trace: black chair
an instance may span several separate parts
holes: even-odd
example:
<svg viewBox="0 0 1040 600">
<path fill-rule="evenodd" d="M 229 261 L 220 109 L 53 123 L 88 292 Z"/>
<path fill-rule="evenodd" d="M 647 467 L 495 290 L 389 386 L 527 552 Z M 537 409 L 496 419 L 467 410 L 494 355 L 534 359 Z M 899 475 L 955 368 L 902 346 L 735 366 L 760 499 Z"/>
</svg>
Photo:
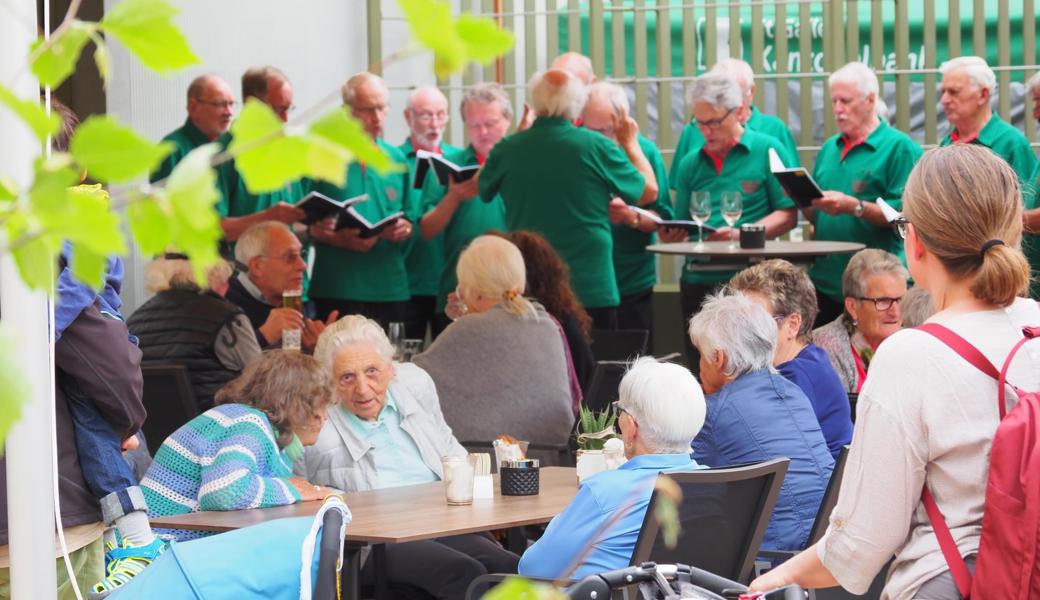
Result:
<svg viewBox="0 0 1040 600">
<path fill-rule="evenodd" d="M 198 409 L 190 383 L 188 371 L 183 365 L 166 363 L 146 363 L 141 366 L 143 381 L 143 403 L 147 413 L 143 428 L 150 452 L 154 454 L 170 434 L 199 414 Z"/>
<path fill-rule="evenodd" d="M 649 332 L 643 329 L 633 329 L 631 330 L 593 330 L 591 334 L 592 340 L 591 344 L 593 355 L 597 361 L 626 361 L 638 356 L 648 354 Z"/>
<path fill-rule="evenodd" d="M 320 546 L 319 563 L 315 583 L 314 600 L 335 600 L 339 597 L 338 592 L 338 582 L 340 567 L 339 560 L 342 547 L 342 541 L 338 535 L 322 535 Z M 323 517 L 323 532 L 338 533 L 342 525 L 343 514 L 337 510 L 328 510 Z"/>
<path fill-rule="evenodd" d="M 598 361 L 595 367 L 587 387 L 583 392 L 583 404 L 588 408 L 596 412 L 600 412 L 611 407 L 611 403 L 618 399 L 620 382 L 628 368 L 627 363 L 620 361 Z"/>
<path fill-rule="evenodd" d="M 681 529 L 676 547 L 670 549 L 664 544 L 655 512 L 657 504 L 661 501 L 659 490 L 653 493 L 630 563 L 635 566 L 649 560 L 661 564 L 680 563 L 690 565 L 730 580 L 748 584 L 757 553 L 777 500 L 789 463 L 788 459 L 780 458 L 753 464 L 662 475 L 669 477 L 679 485 L 683 494 L 679 512 Z"/>
<path fill-rule="evenodd" d="M 838 500 L 842 479 L 850 449 L 850 445 L 844 445 L 840 451 L 835 461 L 831 477 L 822 498 L 820 507 L 814 520 L 806 546 L 806 548 L 816 543 L 826 531 L 829 524 L 829 518 Z"/>
<path fill-rule="evenodd" d="M 630 562 L 634 566 L 650 561 L 660 564 L 680 563 L 693 566 L 726 579 L 746 583 L 750 580 L 755 557 L 776 503 L 790 461 L 786 457 L 752 464 L 663 475 L 671 478 L 680 486 L 683 496 L 679 511 L 681 529 L 677 545 L 671 549 L 664 544 L 655 514 L 656 507 L 662 500 L 658 491 L 653 491 Z M 474 600 L 481 597 L 489 587 L 504 580 L 506 575 L 488 575 L 477 578 L 467 590 L 467 599 Z"/>
</svg>

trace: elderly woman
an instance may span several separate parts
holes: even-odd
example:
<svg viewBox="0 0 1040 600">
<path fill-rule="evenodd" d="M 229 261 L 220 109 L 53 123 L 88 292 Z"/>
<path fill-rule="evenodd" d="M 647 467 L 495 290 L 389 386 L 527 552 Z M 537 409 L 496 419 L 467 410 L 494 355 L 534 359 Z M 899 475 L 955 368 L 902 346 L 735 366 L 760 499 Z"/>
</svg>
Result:
<svg viewBox="0 0 1040 600">
<path fill-rule="evenodd" d="M 703 427 L 693 443 L 693 457 L 699 462 L 716 467 L 768 460 L 783 457 L 790 459 L 790 464 L 762 544 L 763 549 L 793 550 L 804 546 L 832 471 L 834 463 L 809 400 L 799 387 L 772 369 L 776 346 L 777 324 L 762 306 L 742 294 L 710 296 L 689 324 L 689 335 L 699 351 L 701 383 L 707 395 L 707 416 Z"/>
<path fill-rule="evenodd" d="M 908 271 L 896 256 L 882 250 L 868 248 L 855 254 L 847 266 L 842 277 L 845 311 L 843 316 L 813 331 L 813 340 L 826 351 L 847 392 L 858 393 L 862 387 L 873 355 L 883 341 L 902 327 L 900 303 L 907 292 Z"/>
<path fill-rule="evenodd" d="M 986 598 L 1036 597 L 1036 575 L 1031 594 L 1027 588 L 1037 561 L 1009 555 L 998 543 L 979 553 L 980 531 L 994 506 L 986 481 L 1000 415 L 996 380 L 972 366 L 941 340 L 924 331 L 908 329 L 897 332 L 879 348 L 868 380 L 859 397 L 857 431 L 829 529 L 818 543 L 752 583 L 753 589 L 764 590 L 792 583 L 814 588 L 840 585 L 854 594 L 864 594 L 879 572 L 892 560 L 882 597 L 897 599 L 955 600 L 961 598 L 921 498 L 927 489 L 941 512 L 959 562 L 975 563 L 976 557 L 1001 563 L 1000 589 L 982 589 Z M 1028 289 L 1031 271 L 1020 249 L 1023 209 L 1016 174 L 1006 162 L 985 148 L 965 144 L 930 150 L 922 157 L 908 179 L 904 200 L 907 261 L 915 282 L 930 292 L 938 310 L 928 321 L 948 329 L 995 366 L 1004 364 L 1012 348 L 1023 340 L 1023 327 L 1040 323 L 1038 303 L 1022 297 Z M 1040 361 L 1029 343 L 1008 366 L 1007 380 L 1022 390 L 1040 390 Z M 1000 493 L 998 506 L 1017 505 L 1018 499 Z M 1018 394 L 1006 398 L 1008 411 L 1017 410 Z M 1024 513 L 1036 513 L 1023 504 Z"/>
<path fill-rule="evenodd" d="M 785 153 L 779 141 L 770 136 L 744 127 L 738 116 L 742 106 L 742 93 L 736 78 L 721 72 L 711 72 L 695 79 L 688 93 L 692 113 L 704 137 L 703 144 L 695 147 L 683 158 L 677 172 L 675 213 L 682 219 L 689 219 L 691 192 L 706 192 L 710 194 L 711 214 L 707 224 L 717 229 L 707 240 L 730 240 L 743 224 L 756 223 L 765 226 L 767 238 L 773 238 L 790 230 L 797 221 L 795 205 L 783 192 L 776 178 L 769 173 L 769 149 Z M 684 323 L 698 310 L 705 297 L 734 275 L 735 271 L 702 270 L 695 259 L 689 258 L 683 271 L 680 287 L 680 302 Z M 726 226 L 721 205 L 722 195 L 739 194 L 742 198 L 742 212 L 732 228 Z M 663 229 L 659 234 L 663 242 L 686 242 L 692 234 L 681 228 Z M 687 358 L 692 369 L 697 363 L 696 348 L 686 343 Z"/>
<path fill-rule="evenodd" d="M 817 313 L 817 300 L 813 285 L 805 271 L 784 260 L 772 259 L 755 265 L 740 272 L 731 279 L 729 286 L 757 302 L 772 315 L 777 325 L 777 342 L 772 365 L 785 377 L 803 391 L 811 403 L 832 456 L 837 456 L 843 446 L 851 442 L 852 432 L 851 408 L 844 386 L 831 365 L 826 352 L 811 341 L 811 329 Z"/>
<path fill-rule="evenodd" d="M 316 360 L 299 352 L 276 350 L 266 353 L 249 365 L 243 374 L 216 393 L 216 406 L 179 428 L 160 447 L 141 484 L 151 516 L 165 516 L 204 511 L 270 507 L 321 499 L 331 491 L 292 475 L 292 463 L 302 456 L 304 447 L 315 443 L 326 419 L 328 405 L 334 401 L 325 372 Z M 179 531 L 170 532 L 178 541 L 200 536 L 199 532 Z"/>
<path fill-rule="evenodd" d="M 311 481 L 348 491 L 363 491 L 438 481 L 443 475 L 441 457 L 466 455 L 441 414 L 436 385 L 427 373 L 414 364 L 392 362 L 394 349 L 377 321 L 351 314 L 326 328 L 319 338 L 314 356 L 329 370 L 340 405 L 332 413 L 316 444 L 305 451 L 304 460 L 296 465 Z M 518 556 L 503 549 L 488 536 L 472 534 L 386 546 L 388 582 L 415 586 L 437 598 L 463 598 L 470 581 L 489 572 L 515 572 Z M 373 561 L 367 561 L 362 572 L 362 583 L 373 581 Z"/>
<path fill-rule="evenodd" d="M 427 371 L 436 385 L 446 420 L 457 437 L 465 441 L 490 441 L 503 434 L 538 444 L 565 445 L 570 435 L 574 417 L 564 343 L 556 324 L 544 309 L 523 296 L 526 279 L 525 265 L 519 249 L 508 240 L 495 236 L 480 236 L 460 256 L 457 267 L 458 294 L 467 307 L 467 314 L 448 327 L 427 351 L 415 358 L 415 364 Z"/>
<path fill-rule="evenodd" d="M 703 468 L 689 456 L 690 444 L 704 422 L 706 409 L 702 390 L 693 376 L 685 367 L 644 357 L 636 360 L 621 381 L 616 406 L 619 412 L 618 421 L 628 461 L 616 470 L 601 472 L 583 481 L 576 496 L 564 511 L 551 521 L 542 537 L 524 553 L 519 570 L 521 575 L 554 578 L 565 576 L 579 579 L 587 575 L 627 566 L 630 561 L 658 474 Z M 573 573 L 563 572 L 590 544 L 591 548 Z M 599 530 L 615 517 L 617 521 L 604 532 Z"/>
<path fill-rule="evenodd" d="M 217 390 L 241 373 L 245 366 L 260 355 L 261 350 L 249 319 L 240 308 L 224 299 L 232 269 L 229 262 L 221 260 L 208 271 L 205 289 L 196 282 L 192 266 L 184 255 L 168 254 L 154 260 L 146 269 L 146 288 L 155 295 L 137 309 L 127 322 L 128 330 L 138 338 L 144 362 L 159 362 L 185 365 L 188 372 L 196 404 L 200 413 L 212 407 Z"/>
</svg>

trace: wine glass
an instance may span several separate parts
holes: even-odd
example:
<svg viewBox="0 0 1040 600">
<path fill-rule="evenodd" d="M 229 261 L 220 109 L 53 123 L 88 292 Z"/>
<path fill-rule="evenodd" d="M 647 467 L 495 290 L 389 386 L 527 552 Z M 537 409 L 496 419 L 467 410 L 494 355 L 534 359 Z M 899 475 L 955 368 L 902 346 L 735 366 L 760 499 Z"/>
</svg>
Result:
<svg viewBox="0 0 1040 600">
<path fill-rule="evenodd" d="M 690 213 L 692 220 L 696 222 L 698 227 L 698 239 L 696 248 L 701 249 L 704 247 L 703 242 L 703 226 L 707 221 L 711 214 L 712 210 L 710 193 L 705 191 L 695 191 L 690 193 L 689 206 Z"/>
<path fill-rule="evenodd" d="M 740 192 L 724 192 L 721 196 L 721 209 L 724 220 L 728 224 L 730 228 L 734 228 L 742 213 L 742 196 Z M 731 250 L 736 249 L 736 245 L 735 236 L 731 236 L 729 248 Z"/>
</svg>

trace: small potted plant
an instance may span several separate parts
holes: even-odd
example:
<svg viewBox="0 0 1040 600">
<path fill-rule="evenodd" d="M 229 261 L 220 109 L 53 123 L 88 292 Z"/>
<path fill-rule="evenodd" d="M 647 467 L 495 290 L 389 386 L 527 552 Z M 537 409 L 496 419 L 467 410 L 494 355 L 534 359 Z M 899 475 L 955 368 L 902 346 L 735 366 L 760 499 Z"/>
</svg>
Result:
<svg viewBox="0 0 1040 600">
<path fill-rule="evenodd" d="M 604 447 L 609 441 L 619 439 L 614 428 L 617 416 L 611 407 L 598 413 L 580 404 L 577 440 L 578 447 L 577 454 L 576 469 L 579 482 L 592 475 L 608 468 L 607 461 L 604 452 Z"/>
</svg>

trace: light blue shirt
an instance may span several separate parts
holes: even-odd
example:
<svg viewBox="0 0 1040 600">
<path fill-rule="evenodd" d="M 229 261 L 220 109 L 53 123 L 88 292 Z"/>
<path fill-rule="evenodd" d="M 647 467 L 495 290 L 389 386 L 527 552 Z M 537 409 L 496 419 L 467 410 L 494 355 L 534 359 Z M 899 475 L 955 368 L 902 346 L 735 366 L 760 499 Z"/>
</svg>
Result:
<svg viewBox="0 0 1040 600">
<path fill-rule="evenodd" d="M 369 443 L 374 457 L 377 476 L 376 489 L 396 487 L 438 481 L 438 476 L 424 462 L 417 445 L 410 435 L 401 428 L 401 415 L 393 398 L 388 389 L 386 402 L 377 419 L 371 421 L 363 420 L 343 409 L 347 416 L 347 422 L 360 439 Z"/>
<path fill-rule="evenodd" d="M 589 543 L 593 544 L 583 563 L 570 577 L 578 580 L 588 575 L 628 566 L 648 507 L 657 475 L 662 472 L 689 471 L 704 468 L 685 454 L 648 454 L 633 457 L 616 470 L 601 472 L 585 480 L 581 485 L 576 496 L 563 512 L 551 521 L 542 537 L 523 554 L 518 569 L 520 575 L 556 579 Z M 597 540 L 592 539 L 600 527 L 619 510 L 626 511 L 617 523 Z"/>
</svg>

